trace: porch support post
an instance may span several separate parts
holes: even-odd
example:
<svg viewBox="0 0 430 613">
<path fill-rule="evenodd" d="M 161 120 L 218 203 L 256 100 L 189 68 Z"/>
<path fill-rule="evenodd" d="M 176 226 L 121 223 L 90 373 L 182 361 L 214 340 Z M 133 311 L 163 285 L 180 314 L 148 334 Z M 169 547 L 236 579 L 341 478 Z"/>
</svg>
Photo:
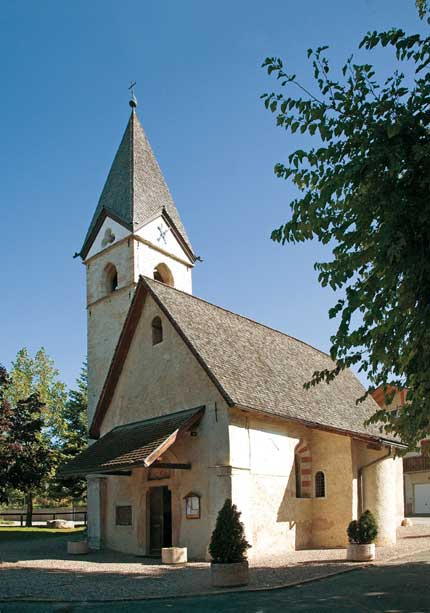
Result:
<svg viewBox="0 0 430 613">
<path fill-rule="evenodd" d="M 105 479 L 99 475 L 87 475 L 87 520 L 88 540 L 89 548 L 95 550 L 101 549 L 103 545 L 104 502 L 104 483 Z"/>
</svg>

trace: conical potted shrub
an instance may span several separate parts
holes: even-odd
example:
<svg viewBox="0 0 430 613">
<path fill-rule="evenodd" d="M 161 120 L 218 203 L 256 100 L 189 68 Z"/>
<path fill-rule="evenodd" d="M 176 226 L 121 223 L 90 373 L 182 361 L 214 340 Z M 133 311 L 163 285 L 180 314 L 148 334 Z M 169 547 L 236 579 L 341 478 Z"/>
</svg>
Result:
<svg viewBox="0 0 430 613">
<path fill-rule="evenodd" d="M 372 513 L 367 509 L 360 517 L 358 521 L 354 520 L 350 522 L 347 531 L 349 542 L 347 550 L 347 559 L 351 561 L 370 561 L 375 559 L 375 546 L 374 542 L 378 533 L 377 523 Z"/>
<path fill-rule="evenodd" d="M 240 513 L 230 499 L 226 499 L 225 503 L 219 512 L 209 547 L 209 552 L 212 558 L 211 567 L 211 573 L 212 585 L 215 587 L 233 587 L 247 585 L 249 581 L 249 571 L 247 557 L 247 549 L 252 546 L 246 541 L 243 524 L 240 520 Z"/>
</svg>

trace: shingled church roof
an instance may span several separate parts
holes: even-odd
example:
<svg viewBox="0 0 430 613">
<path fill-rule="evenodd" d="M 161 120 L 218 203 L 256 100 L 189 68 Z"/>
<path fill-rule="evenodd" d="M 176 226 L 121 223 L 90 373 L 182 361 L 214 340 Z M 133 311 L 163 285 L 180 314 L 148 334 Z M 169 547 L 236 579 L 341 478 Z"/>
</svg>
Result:
<svg viewBox="0 0 430 613">
<path fill-rule="evenodd" d="M 363 395 L 365 389 L 350 370 L 343 371 L 331 384 L 322 383 L 308 390 L 304 389 L 303 384 L 310 380 L 314 371 L 333 368 L 334 364 L 328 355 L 303 342 L 283 333 L 151 279 L 141 276 L 118 346 L 124 343 L 127 333 L 131 338 L 137 322 L 132 313 L 141 311 L 144 295 L 148 291 L 184 340 L 220 391 L 230 406 L 238 406 L 299 421 L 310 426 L 320 426 L 335 430 L 399 443 L 380 432 L 378 426 L 365 426 L 364 422 L 379 408 L 371 397 L 357 405 L 355 401 Z M 115 385 L 115 359 L 125 361 L 125 354 L 116 352 L 109 375 L 97 407 L 92 429 L 95 434 L 111 394 L 105 394 L 110 385 Z M 132 331 L 129 322 L 134 322 Z"/>
<path fill-rule="evenodd" d="M 194 258 L 192 247 L 167 185 L 134 108 L 133 108 L 124 134 L 113 162 L 82 247 L 80 254 L 85 259 L 93 240 L 106 214 L 133 232 L 163 213 L 167 215 L 167 221 L 176 231 L 192 258 Z"/>
</svg>

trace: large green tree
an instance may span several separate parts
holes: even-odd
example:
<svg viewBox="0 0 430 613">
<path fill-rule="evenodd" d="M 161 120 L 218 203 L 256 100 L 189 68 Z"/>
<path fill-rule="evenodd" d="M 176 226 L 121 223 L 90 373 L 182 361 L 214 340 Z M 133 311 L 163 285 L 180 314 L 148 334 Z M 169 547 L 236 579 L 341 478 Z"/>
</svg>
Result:
<svg viewBox="0 0 430 613">
<path fill-rule="evenodd" d="M 79 500 L 83 499 L 85 488 L 85 480 L 77 478 L 63 479 L 56 478 L 56 470 L 60 464 L 68 461 L 86 446 L 87 436 L 87 373 L 85 364 L 77 381 L 77 388 L 67 391 L 66 387 L 59 377 L 59 371 L 43 347 L 32 356 L 25 347 L 19 351 L 12 365 L 5 394 L 10 406 L 14 407 L 35 394 L 41 403 L 42 433 L 49 442 L 51 451 L 50 462 L 50 470 L 46 472 L 45 479 L 37 490 L 38 496 L 52 501 L 68 499 Z M 14 492 L 9 491 L 9 496 Z"/>
<path fill-rule="evenodd" d="M 59 448 L 59 454 L 58 463 L 61 464 L 65 463 L 73 458 L 87 446 L 88 428 L 87 410 L 88 404 L 87 366 L 86 361 L 82 367 L 80 375 L 76 382 L 76 388 L 69 391 L 67 400 L 62 413 L 63 431 Z M 74 477 L 60 478 L 55 477 L 49 484 L 49 494 L 54 498 L 71 498 L 74 500 L 83 500 L 86 488 L 86 482 L 85 478 Z"/>
<path fill-rule="evenodd" d="M 67 398 L 67 387 L 59 378 L 59 372 L 52 359 L 47 354 L 45 349 L 41 347 L 32 358 L 26 347 L 19 350 L 10 370 L 9 400 L 13 404 L 28 397 L 32 394 L 37 394 L 43 406 L 42 413 L 45 427 L 52 439 L 54 445 L 60 440 L 64 432 L 63 412 Z"/>
<path fill-rule="evenodd" d="M 275 165 L 276 176 L 292 181 L 299 195 L 290 202 L 291 213 L 287 221 L 272 233 L 272 240 L 285 244 L 317 239 L 332 248 L 332 259 L 314 264 L 322 285 L 338 290 L 338 300 L 328 314 L 339 321 L 337 331 L 331 338 L 331 355 L 336 363 L 333 369 L 315 373 L 307 387 L 323 381 L 329 382 L 347 367 L 354 366 L 368 377 L 370 393 L 376 386 L 391 384 L 408 388 L 407 404 L 399 414 L 384 410 L 377 411 L 372 421 L 382 423 L 387 431 L 400 435 L 411 447 L 430 432 L 430 106 L 430 37 L 394 30 L 367 33 L 359 45 L 363 55 L 379 45 L 393 55 L 406 72 L 397 71 L 380 82 L 371 63 L 357 63 L 351 56 L 339 71 L 334 71 L 329 61 L 327 47 L 307 51 L 313 70 L 314 84 L 310 87 L 285 69 L 281 58 L 267 58 L 263 65 L 279 84 L 278 91 L 262 95 L 266 107 L 276 114 L 276 124 L 291 133 L 308 133 L 316 143 L 312 147 L 293 151 L 286 162 Z"/>
<path fill-rule="evenodd" d="M 42 412 L 43 405 L 40 401 L 37 393 L 30 394 L 27 398 L 18 400 L 13 406 L 8 399 L 11 382 L 4 368 L 0 367 L 0 502 L 7 502 L 9 493 L 15 489 L 25 493 L 27 505 L 27 514 L 26 525 L 31 527 L 32 519 L 33 495 L 37 492 L 53 469 L 54 457 L 49 440 L 44 429 L 44 422 Z"/>
</svg>

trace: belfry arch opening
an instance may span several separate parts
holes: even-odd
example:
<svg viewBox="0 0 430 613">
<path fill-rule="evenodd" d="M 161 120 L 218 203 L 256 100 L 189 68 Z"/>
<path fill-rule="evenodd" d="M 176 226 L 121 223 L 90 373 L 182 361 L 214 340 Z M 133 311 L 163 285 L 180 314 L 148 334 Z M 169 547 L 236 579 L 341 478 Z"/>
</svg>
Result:
<svg viewBox="0 0 430 613">
<path fill-rule="evenodd" d="M 174 287 L 174 279 L 171 271 L 169 267 L 163 263 L 159 263 L 155 268 L 153 274 L 154 279 L 163 283 L 171 287 Z"/>
<path fill-rule="evenodd" d="M 117 290 L 118 286 L 118 275 L 116 267 L 112 263 L 108 263 L 104 270 L 104 289 L 108 294 L 113 292 Z"/>
</svg>

